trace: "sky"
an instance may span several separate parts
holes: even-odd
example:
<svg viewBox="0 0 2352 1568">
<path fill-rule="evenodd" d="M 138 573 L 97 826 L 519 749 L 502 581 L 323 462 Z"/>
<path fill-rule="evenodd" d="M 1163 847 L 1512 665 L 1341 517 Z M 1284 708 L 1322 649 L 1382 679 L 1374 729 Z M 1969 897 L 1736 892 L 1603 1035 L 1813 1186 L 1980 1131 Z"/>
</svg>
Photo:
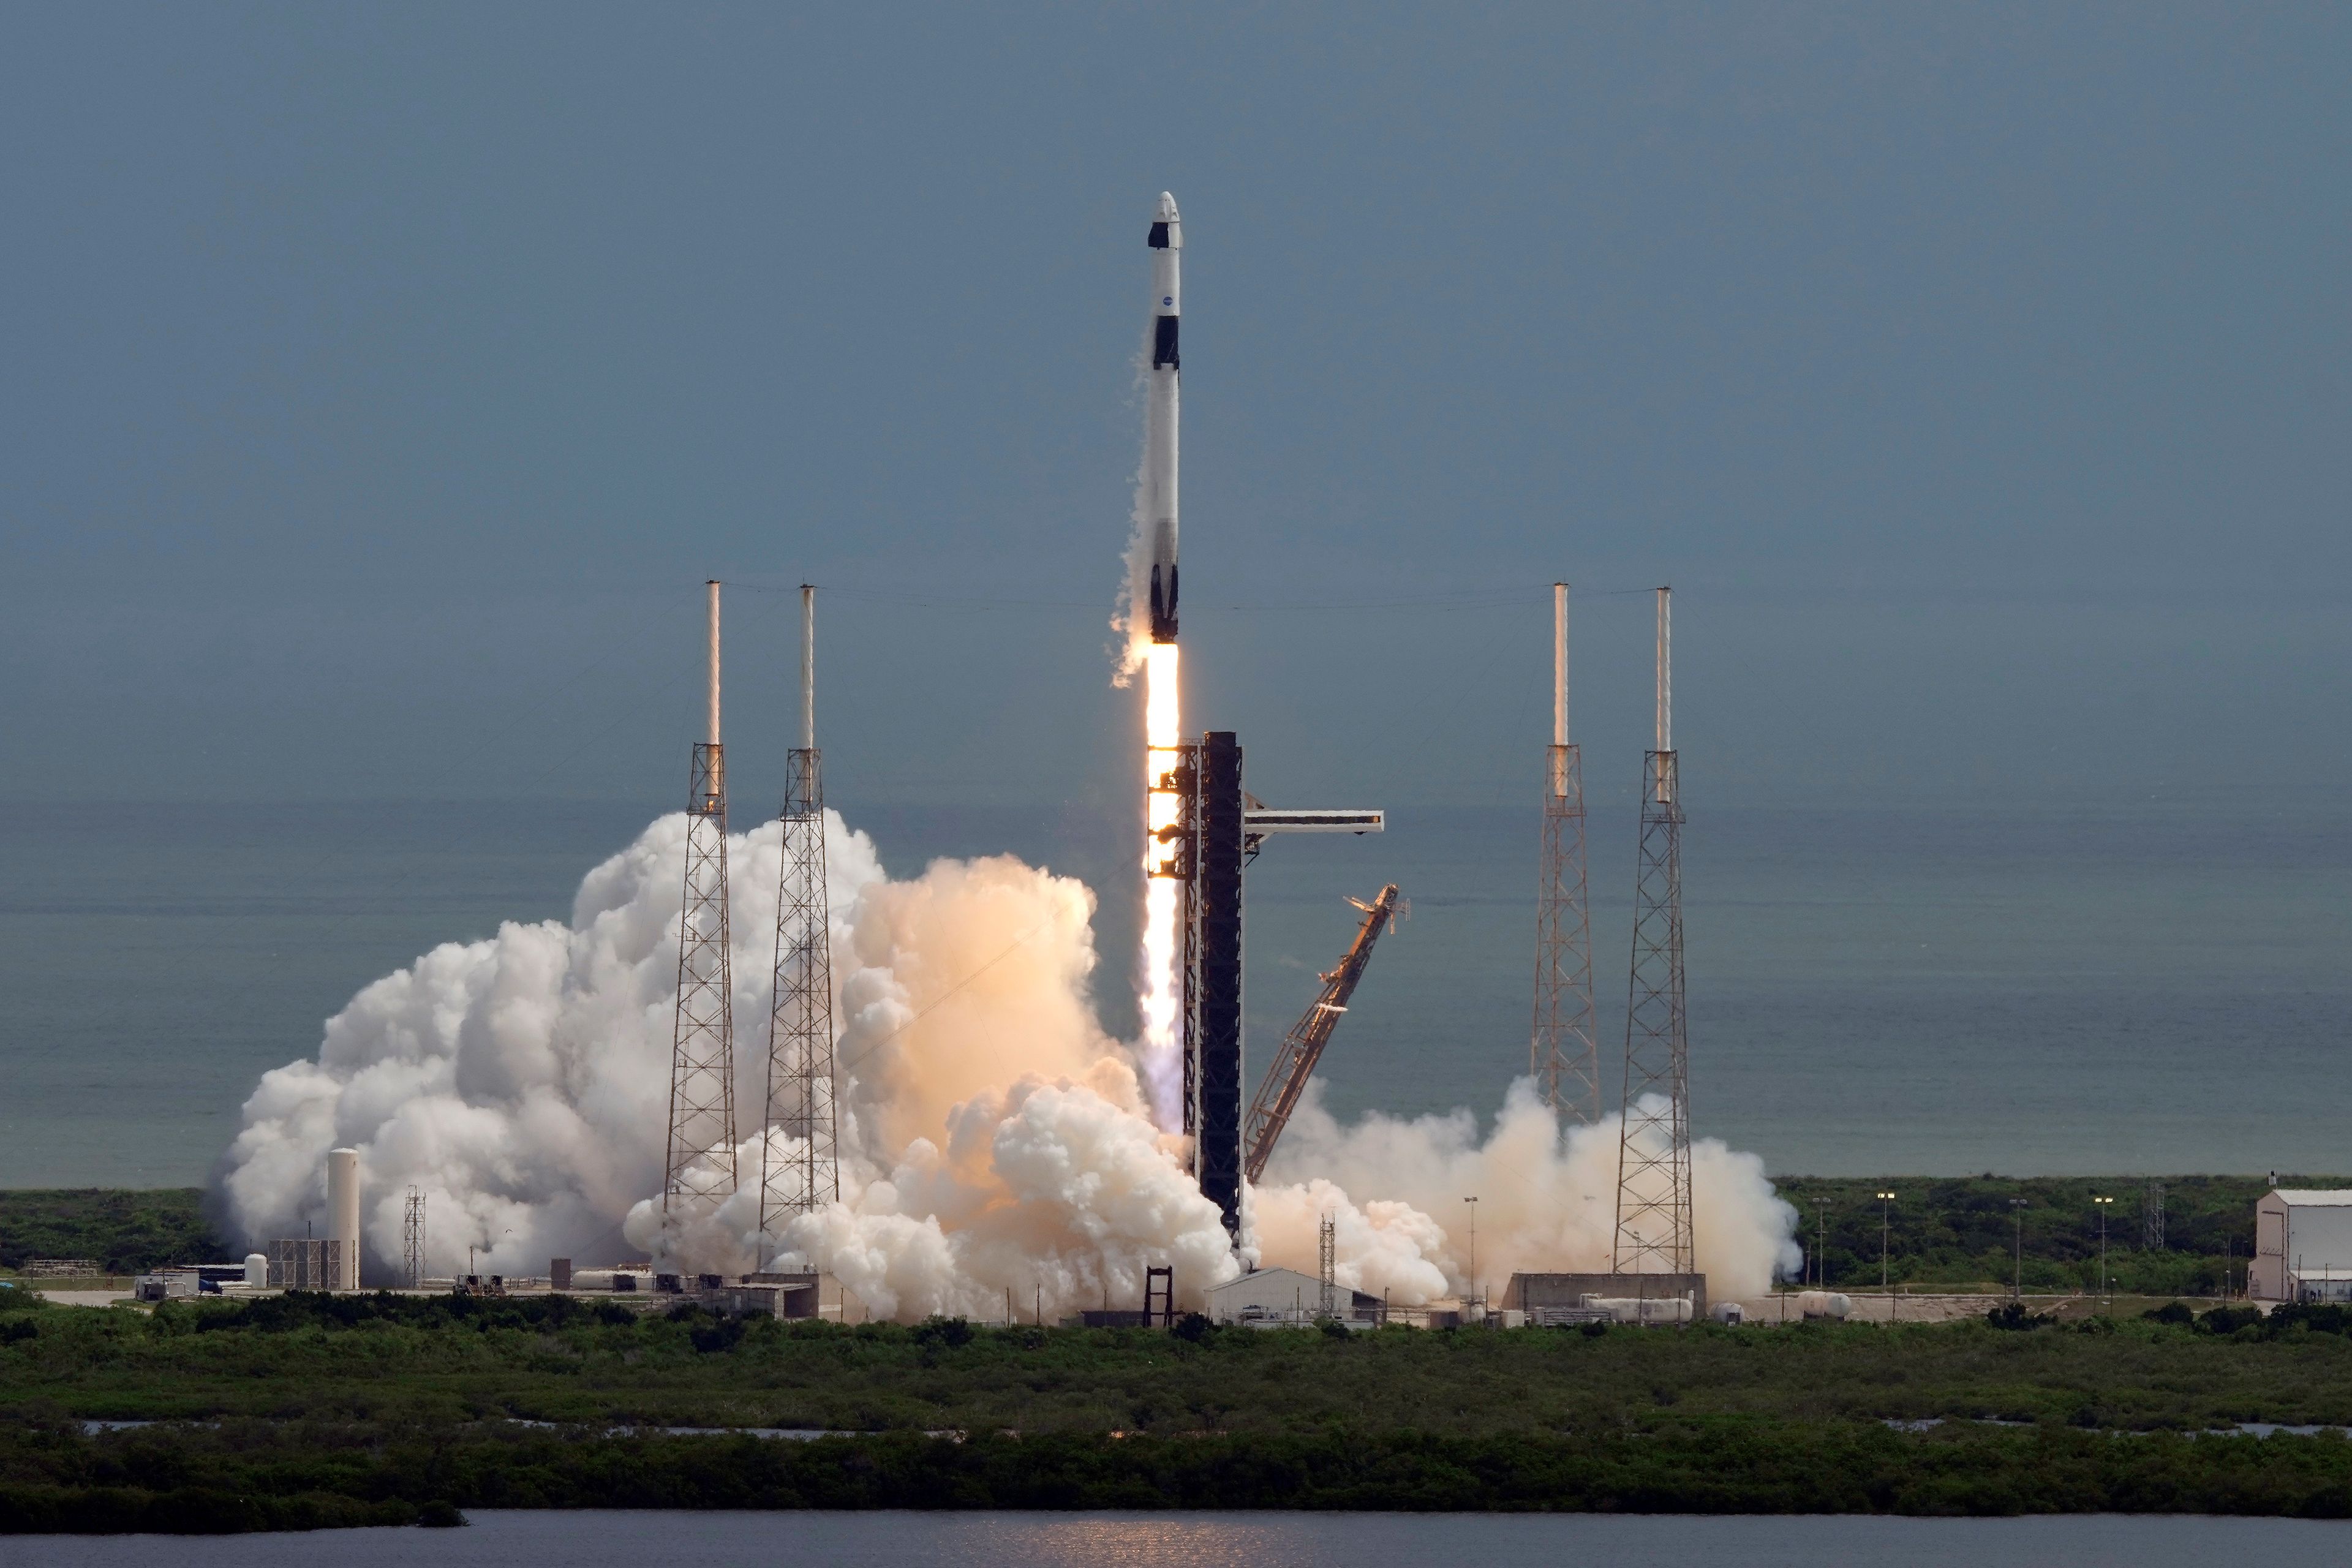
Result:
<svg viewBox="0 0 2352 1568">
<path fill-rule="evenodd" d="M 1594 789 L 1630 794 L 1648 735 L 1651 586 L 1676 586 L 1676 737 L 1693 804 L 2294 804 L 2347 768 L 2352 383 L 2352 13 L 2334 5 L 1541 5 L 1420 6 L 17 5 L 1 19 L 0 800 L 681 799 L 698 713 L 699 582 L 726 579 L 733 773 L 772 795 L 789 740 L 794 584 L 820 584 L 822 733 L 836 802 L 1100 805 L 1132 795 L 1134 697 L 1110 687 L 1109 620 L 1140 443 L 1147 223 L 1163 188 L 1186 218 L 1184 546 L 1189 725 L 1239 731 L 1258 795 L 1306 804 L 1485 803 L 1538 777 L 1550 580 L 1575 583 L 1576 721 Z"/>
</svg>

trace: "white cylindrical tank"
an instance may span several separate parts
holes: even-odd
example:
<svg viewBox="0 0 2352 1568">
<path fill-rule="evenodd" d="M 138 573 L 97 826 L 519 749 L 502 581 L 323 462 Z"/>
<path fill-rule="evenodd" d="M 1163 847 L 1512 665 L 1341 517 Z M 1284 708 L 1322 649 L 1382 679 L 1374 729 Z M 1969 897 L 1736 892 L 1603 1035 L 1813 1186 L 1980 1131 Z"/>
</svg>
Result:
<svg viewBox="0 0 2352 1568">
<path fill-rule="evenodd" d="M 265 1289 L 268 1285 L 268 1258 L 265 1254 L 255 1252 L 247 1254 L 244 1260 L 245 1283 L 247 1288 L 255 1289 Z"/>
<path fill-rule="evenodd" d="M 1798 1303 L 1801 1313 L 1806 1318 L 1825 1318 L 1843 1320 L 1851 1313 L 1852 1302 L 1846 1294 L 1809 1289 L 1799 1294 Z"/>
<path fill-rule="evenodd" d="M 328 1208 L 328 1240 L 340 1244 L 340 1268 L 332 1277 L 334 1289 L 355 1291 L 359 1287 L 360 1212 L 359 1153 L 355 1149 L 341 1148 L 330 1152 L 327 1168 Z"/>
</svg>

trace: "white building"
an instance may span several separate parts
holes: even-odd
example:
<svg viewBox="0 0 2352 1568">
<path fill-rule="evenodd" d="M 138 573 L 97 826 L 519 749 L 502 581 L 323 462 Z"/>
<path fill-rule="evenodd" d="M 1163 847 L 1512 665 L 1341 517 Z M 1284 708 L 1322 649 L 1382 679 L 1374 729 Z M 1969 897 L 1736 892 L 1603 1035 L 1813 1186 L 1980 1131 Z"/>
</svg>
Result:
<svg viewBox="0 0 2352 1568">
<path fill-rule="evenodd" d="M 1207 1290 L 1207 1316 L 1216 1323 L 1311 1323 L 1321 1316 L 1322 1284 L 1317 1278 L 1285 1268 L 1265 1268 L 1248 1272 Z M 1382 1304 L 1380 1298 L 1339 1285 L 1335 1287 L 1332 1316 L 1344 1321 L 1368 1323 L 1376 1320 Z"/>
<path fill-rule="evenodd" d="M 2256 1250 L 2248 1273 L 2248 1294 L 2256 1300 L 2308 1301 L 2352 1300 L 2352 1189 L 2273 1189 L 2256 1202 Z"/>
</svg>

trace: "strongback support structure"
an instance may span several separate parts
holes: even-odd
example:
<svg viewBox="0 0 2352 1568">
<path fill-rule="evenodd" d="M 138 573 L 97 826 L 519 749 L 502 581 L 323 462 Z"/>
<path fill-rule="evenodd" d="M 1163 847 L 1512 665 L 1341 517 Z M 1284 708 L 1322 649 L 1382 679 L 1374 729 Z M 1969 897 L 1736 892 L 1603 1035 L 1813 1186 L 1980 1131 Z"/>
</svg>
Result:
<svg viewBox="0 0 2352 1568">
<path fill-rule="evenodd" d="M 1244 844 L 1242 749 L 1233 732 L 1209 731 L 1202 738 L 1195 764 L 1199 785 L 1196 889 L 1197 929 L 1192 946 L 1197 956 L 1197 983 L 1192 986 L 1198 1013 L 1187 1040 L 1197 1040 L 1195 1170 L 1202 1192 L 1219 1206 L 1227 1233 L 1238 1240 L 1241 1229 L 1243 1085 L 1243 885 Z"/>
<path fill-rule="evenodd" d="M 773 1130 L 762 1143 L 760 1267 L 766 1268 L 782 1246 L 782 1232 L 794 1217 L 837 1201 L 839 1194 L 835 1044 L 831 992 L 824 816 L 820 753 L 814 727 L 814 586 L 802 584 L 803 618 L 800 744 L 788 752 L 767 1082 L 767 1127 Z"/>
<path fill-rule="evenodd" d="M 1374 944 L 1384 930 L 1392 927 L 1399 907 L 1399 889 L 1391 883 L 1370 904 L 1350 900 L 1365 914 L 1353 943 L 1334 970 L 1320 976 L 1324 988 L 1307 1012 L 1283 1038 L 1251 1105 L 1244 1129 L 1246 1178 L 1254 1184 L 1260 1180 L 1271 1154 L 1368 964 Z"/>
<path fill-rule="evenodd" d="M 1173 786 L 1179 799 L 1173 865 L 1182 886 L 1182 1125 L 1192 1141 L 1193 1173 L 1203 1194 L 1218 1205 L 1225 1229 L 1237 1244 L 1241 1234 L 1244 1154 L 1243 1142 L 1243 969 L 1244 868 L 1266 835 L 1285 833 L 1380 832 L 1385 822 L 1380 811 L 1267 808 L 1243 791 L 1243 751 L 1233 732 L 1211 731 L 1174 748 Z"/>
<path fill-rule="evenodd" d="M 738 1187 L 734 1112 L 725 772 L 720 727 L 719 583 L 708 585 L 708 741 L 693 746 L 663 1208 L 667 1226 L 715 1209 Z"/>
<path fill-rule="evenodd" d="M 1679 836 L 1683 819 L 1671 724 L 1671 589 L 1660 588 L 1657 599 L 1656 744 L 1645 762 L 1627 1024 L 1625 1072 L 1613 1266 L 1617 1273 L 1690 1274 L 1695 1271 L 1688 1107 L 1683 928 L 1679 877 Z"/>
<path fill-rule="evenodd" d="M 1581 788 L 1580 749 L 1569 740 L 1568 675 L 1568 584 L 1554 584 L 1554 688 L 1552 741 L 1548 750 L 1539 878 L 1536 966 L 1529 1068 L 1540 1093 L 1563 1122 L 1596 1124 L 1602 1110 L 1591 954 L 1585 810 Z"/>
</svg>

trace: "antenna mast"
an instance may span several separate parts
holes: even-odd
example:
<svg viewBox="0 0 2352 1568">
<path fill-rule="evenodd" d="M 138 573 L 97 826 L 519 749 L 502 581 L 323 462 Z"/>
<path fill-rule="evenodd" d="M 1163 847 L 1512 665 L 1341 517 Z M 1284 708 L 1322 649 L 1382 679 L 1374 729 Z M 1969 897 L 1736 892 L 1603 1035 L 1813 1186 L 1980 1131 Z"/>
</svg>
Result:
<svg viewBox="0 0 2352 1568">
<path fill-rule="evenodd" d="M 1613 1268 L 1619 1273 L 1690 1274 L 1695 1271 L 1688 1112 L 1685 970 L 1679 863 L 1680 808 L 1677 761 L 1672 740 L 1671 589 L 1657 590 L 1656 744 L 1645 761 L 1626 1041 L 1626 1060 Z"/>
<path fill-rule="evenodd" d="M 1529 1065 L 1539 1092 L 1562 1120 L 1582 1124 L 1597 1123 L 1602 1112 L 1590 942 L 1585 810 L 1581 790 L 1580 749 L 1569 739 L 1568 584 L 1553 585 L 1553 731 L 1548 753 L 1539 879 L 1534 1014 Z"/>
<path fill-rule="evenodd" d="M 663 1203 L 666 1245 L 674 1244 L 676 1227 L 697 1212 L 713 1211 L 738 1189 L 739 1178 L 735 1143 L 725 772 L 720 726 L 720 583 L 708 582 L 708 740 L 693 746 L 688 805 L 673 1065 Z"/>
<path fill-rule="evenodd" d="M 801 744 L 788 752 L 786 793 L 782 814 L 782 849 L 770 1037 L 767 1119 L 762 1158 L 760 1264 L 765 1268 L 783 1246 L 783 1233 L 795 1217 L 838 1201 L 837 1121 L 824 798 L 814 720 L 814 586 L 803 584 L 802 593 Z"/>
</svg>

